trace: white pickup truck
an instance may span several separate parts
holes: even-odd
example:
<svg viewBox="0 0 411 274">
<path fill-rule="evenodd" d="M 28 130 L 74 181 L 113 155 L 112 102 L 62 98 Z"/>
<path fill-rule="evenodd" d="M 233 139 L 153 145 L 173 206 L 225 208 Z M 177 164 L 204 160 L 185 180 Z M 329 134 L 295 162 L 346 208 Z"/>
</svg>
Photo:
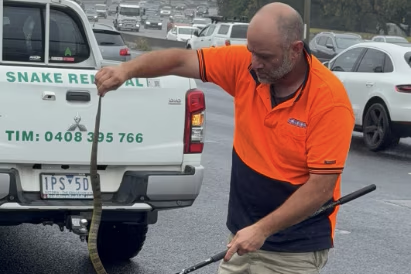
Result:
<svg viewBox="0 0 411 274">
<path fill-rule="evenodd" d="M 4 1 L 0 11 L 4 26 L 1 32 L 0 63 L 1 106 L 0 111 L 0 225 L 39 224 L 57 224 L 62 231 L 66 228 L 86 239 L 92 211 L 92 190 L 88 174 L 92 139 L 98 99 L 93 77 L 100 67 L 119 64 L 112 61 L 104 61 L 86 15 L 77 3 L 67 0 L 16 0 Z M 103 216 L 98 243 L 99 252 L 102 259 L 128 259 L 137 255 L 144 243 L 148 225 L 156 223 L 158 211 L 191 206 L 199 194 L 203 178 L 202 156 L 205 112 L 205 98 L 203 92 L 196 89 L 195 80 L 171 76 L 152 79 L 139 78 L 127 81 L 120 89 L 105 96 L 103 100 L 98 164 L 103 198 Z"/>
<path fill-rule="evenodd" d="M 216 47 L 234 45 L 247 45 L 247 32 L 249 23 L 234 22 L 216 22 L 218 23 L 213 22 L 202 29 L 198 32 L 196 31 L 191 39 L 187 40 L 186 49 L 197 49 L 211 47 Z"/>
</svg>

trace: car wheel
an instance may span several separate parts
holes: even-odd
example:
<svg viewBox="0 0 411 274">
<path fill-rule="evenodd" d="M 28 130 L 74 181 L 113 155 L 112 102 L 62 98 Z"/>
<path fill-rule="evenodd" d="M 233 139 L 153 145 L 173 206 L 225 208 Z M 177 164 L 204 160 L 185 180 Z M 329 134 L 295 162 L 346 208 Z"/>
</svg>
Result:
<svg viewBox="0 0 411 274">
<path fill-rule="evenodd" d="M 364 140 L 366 147 L 372 151 L 379 151 L 387 148 L 393 145 L 398 144 L 399 140 L 392 131 L 391 126 L 391 122 L 386 108 L 383 104 L 379 103 L 375 103 L 368 107 L 366 111 L 363 122 L 363 132 Z"/>
<path fill-rule="evenodd" d="M 148 230 L 148 225 L 136 225 L 117 223 L 102 223 L 101 224 L 97 241 L 97 246 L 98 252 L 102 261 L 111 261 L 109 262 L 124 261 L 130 259 L 138 255 L 144 245 L 144 244 Z"/>
<path fill-rule="evenodd" d="M 191 46 L 192 45 L 187 45 L 186 49 L 192 49 Z"/>
</svg>

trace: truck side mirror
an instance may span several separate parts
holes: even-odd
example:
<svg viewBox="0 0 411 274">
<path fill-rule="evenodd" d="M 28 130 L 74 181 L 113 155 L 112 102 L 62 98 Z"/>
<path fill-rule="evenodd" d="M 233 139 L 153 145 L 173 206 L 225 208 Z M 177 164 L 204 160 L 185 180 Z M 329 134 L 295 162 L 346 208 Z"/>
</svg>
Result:
<svg viewBox="0 0 411 274">
<path fill-rule="evenodd" d="M 116 13 L 118 13 L 118 5 L 116 8 Z"/>
<path fill-rule="evenodd" d="M 142 14 L 145 15 L 146 13 L 146 9 L 144 7 L 143 10 Z"/>
</svg>

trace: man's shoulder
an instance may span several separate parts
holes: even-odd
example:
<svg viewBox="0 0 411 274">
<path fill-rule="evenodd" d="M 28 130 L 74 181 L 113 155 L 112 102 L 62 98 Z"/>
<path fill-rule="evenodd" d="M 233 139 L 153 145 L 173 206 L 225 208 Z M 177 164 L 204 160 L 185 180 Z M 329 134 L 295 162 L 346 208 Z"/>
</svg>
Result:
<svg viewBox="0 0 411 274">
<path fill-rule="evenodd" d="M 251 58 L 251 53 L 250 53 L 245 45 L 233 45 L 229 46 L 225 46 L 211 47 L 199 49 L 206 55 L 221 56 L 229 56 L 232 58 L 241 59 L 245 59 L 247 60 Z"/>
<path fill-rule="evenodd" d="M 224 46 L 204 48 L 197 50 L 201 53 L 199 54 L 204 61 L 207 66 L 211 66 L 215 68 L 220 68 L 225 70 L 228 65 L 237 72 L 240 70 L 244 71 L 249 69 L 248 68 L 251 63 L 251 54 L 248 50 L 246 46 L 240 45 L 233 45 L 231 46 Z"/>
<path fill-rule="evenodd" d="M 314 57 L 312 61 L 310 90 L 311 96 L 310 95 L 318 109 L 329 108 L 336 106 L 343 106 L 347 108 L 352 112 L 352 106 L 347 92 L 343 84 L 337 76 L 320 62 Z"/>
</svg>

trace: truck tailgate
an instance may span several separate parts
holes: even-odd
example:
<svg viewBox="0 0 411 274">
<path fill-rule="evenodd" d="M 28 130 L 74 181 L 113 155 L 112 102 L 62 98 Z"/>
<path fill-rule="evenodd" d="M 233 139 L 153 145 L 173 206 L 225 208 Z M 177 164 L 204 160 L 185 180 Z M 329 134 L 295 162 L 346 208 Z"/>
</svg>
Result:
<svg viewBox="0 0 411 274">
<path fill-rule="evenodd" d="M 89 165 L 90 155 L 98 98 L 94 80 L 95 70 L 72 70 L 64 69 L 2 66 L 0 80 L 2 85 L 0 119 L 0 163 L 44 163 Z M 183 159 L 185 112 L 185 93 L 190 88 L 188 79 L 170 76 L 157 79 L 131 79 L 116 91 L 109 92 L 103 99 L 100 132 L 99 164 L 106 165 L 180 165 Z"/>
</svg>

